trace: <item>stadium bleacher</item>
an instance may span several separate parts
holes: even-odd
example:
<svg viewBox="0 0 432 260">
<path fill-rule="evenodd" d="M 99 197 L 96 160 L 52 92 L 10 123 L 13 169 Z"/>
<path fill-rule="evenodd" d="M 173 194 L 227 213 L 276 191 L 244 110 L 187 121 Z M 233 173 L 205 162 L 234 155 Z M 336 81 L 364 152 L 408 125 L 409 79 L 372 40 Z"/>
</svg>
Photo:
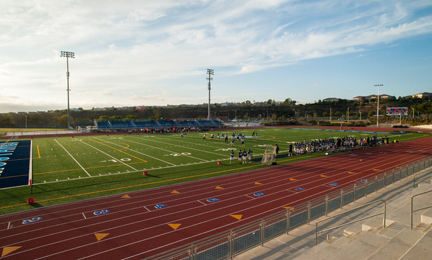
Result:
<svg viewBox="0 0 432 260">
<path fill-rule="evenodd" d="M 168 121 L 162 120 L 164 121 L 127 121 L 99 122 L 95 122 L 96 129 L 105 130 L 111 130 L 130 129 L 153 128 L 181 127 L 218 127 L 223 126 L 223 123 L 217 120 L 192 120 L 172 121 Z"/>
</svg>

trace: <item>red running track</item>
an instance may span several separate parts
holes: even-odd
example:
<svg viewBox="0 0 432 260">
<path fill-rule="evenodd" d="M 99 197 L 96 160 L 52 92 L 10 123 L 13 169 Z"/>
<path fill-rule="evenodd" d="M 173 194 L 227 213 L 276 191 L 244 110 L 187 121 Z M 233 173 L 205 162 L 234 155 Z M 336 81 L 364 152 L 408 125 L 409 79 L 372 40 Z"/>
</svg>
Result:
<svg viewBox="0 0 432 260">
<path fill-rule="evenodd" d="M 0 216 L 0 246 L 4 255 L 1 259 L 141 259 L 155 254 L 232 228 L 282 210 L 284 206 L 293 206 L 352 184 L 363 178 L 368 178 L 378 174 L 432 155 L 432 137 L 420 139 L 358 151 L 323 157 L 315 159 L 208 179 L 128 193 L 129 198 L 121 198 L 127 194 L 116 195 L 41 208 Z M 230 215 L 242 215 L 241 221 Z M 159 209 L 154 206 L 158 204 L 168 205 Z M 330 186 L 331 182 L 339 183 L 338 187 Z M 265 194 L 260 197 L 253 196 L 257 192 Z M 213 198 L 218 198 L 216 202 L 206 201 Z M 303 191 L 296 191 L 296 187 L 303 187 Z M 347 171 L 357 173 L 349 175 Z M 321 178 L 323 174 L 330 177 Z"/>
</svg>

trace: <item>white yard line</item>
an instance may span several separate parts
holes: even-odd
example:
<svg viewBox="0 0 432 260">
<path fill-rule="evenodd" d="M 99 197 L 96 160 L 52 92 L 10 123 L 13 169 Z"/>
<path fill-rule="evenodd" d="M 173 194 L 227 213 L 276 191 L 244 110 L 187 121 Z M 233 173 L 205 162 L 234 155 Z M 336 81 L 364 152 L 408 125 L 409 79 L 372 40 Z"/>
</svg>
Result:
<svg viewBox="0 0 432 260">
<path fill-rule="evenodd" d="M 110 155 L 95 147 L 89 144 L 82 141 L 83 140 L 78 140 L 82 143 L 87 145 L 104 154 L 112 158 L 128 167 L 129 167 L 134 170 L 137 171 L 138 171 L 138 170 L 131 166 L 116 158 Z"/>
<path fill-rule="evenodd" d="M 89 177 L 92 177 L 84 168 L 66 149 L 55 139 L 54 139 L 66 152 L 82 169 Z"/>
<path fill-rule="evenodd" d="M 157 160 L 161 161 L 167 164 L 173 165 L 174 166 L 178 166 L 174 164 L 160 159 L 143 153 L 129 148 L 126 148 L 126 150 L 129 150 L 137 153 L 151 158 Z M 102 140 L 98 138 L 93 138 L 103 142 L 109 143 L 115 145 L 120 146 L 122 146 L 116 143 L 111 142 L 104 140 Z"/>
<path fill-rule="evenodd" d="M 198 149 L 189 147 L 185 147 L 182 145 L 177 145 L 169 143 L 162 142 L 160 141 L 155 141 L 154 139 L 150 139 L 147 141 L 152 141 L 154 142 L 161 143 L 173 146 L 176 146 L 188 149 L 196 150 L 202 152 L 214 154 L 216 154 L 220 156 L 222 154 L 218 153 L 212 152 Z M 213 147 L 221 149 L 232 149 L 233 147 L 230 146 L 227 148 L 222 148 L 214 146 L 206 145 L 202 144 L 190 143 L 188 144 L 195 145 L 202 145 L 208 147 Z M 245 149 L 245 147 L 243 147 L 239 149 Z M 179 141 L 181 140 L 177 140 L 175 141 Z M 256 147 L 253 149 L 257 148 L 259 147 Z M 237 149 L 236 147 L 233 148 L 235 148 Z M 261 148 L 264 149 L 266 148 Z M 224 144 L 226 144 L 225 142 Z M 229 145 L 229 143 L 227 144 Z M 261 149 L 260 147 L 259 149 Z"/>
<path fill-rule="evenodd" d="M 128 139 L 129 142 L 135 143 L 140 145 L 147 146 L 152 148 L 161 150 L 166 151 L 170 153 L 176 153 L 176 152 L 165 149 L 158 147 L 153 146 L 146 144 L 141 143 L 133 141 Z M 208 162 L 208 160 L 203 159 L 187 155 L 183 155 L 183 156 L 199 160 L 203 161 Z M 186 147 L 182 146 L 180 147 L 184 148 Z M 157 142 L 159 143 L 163 143 L 163 142 Z M 168 143 L 164 143 L 165 144 L 167 144 Z M 171 144 L 169 144 L 169 145 L 173 145 Z M 218 154 L 219 156 L 221 155 L 219 154 Z M 175 144 L 174 146 L 176 146 Z"/>
</svg>

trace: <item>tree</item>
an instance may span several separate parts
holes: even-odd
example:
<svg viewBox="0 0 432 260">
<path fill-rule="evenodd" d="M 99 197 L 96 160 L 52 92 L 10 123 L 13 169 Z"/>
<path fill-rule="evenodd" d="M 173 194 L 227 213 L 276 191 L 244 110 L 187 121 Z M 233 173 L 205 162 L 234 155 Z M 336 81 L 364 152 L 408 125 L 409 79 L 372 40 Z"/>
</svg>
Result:
<svg viewBox="0 0 432 260">
<path fill-rule="evenodd" d="M 121 116 L 112 116 L 108 118 L 111 120 L 117 120 L 121 119 Z"/>
<path fill-rule="evenodd" d="M 328 112 L 325 112 L 321 115 L 324 117 L 329 117 L 330 116 Z"/>
<path fill-rule="evenodd" d="M 0 120 L 0 124 L 3 126 L 6 126 L 15 124 L 13 116 L 10 114 L 3 114 L 3 115 Z"/>
<path fill-rule="evenodd" d="M 139 117 L 135 115 L 128 115 L 127 114 L 126 119 L 131 120 L 135 119 L 139 119 Z"/>
<path fill-rule="evenodd" d="M 28 123 L 35 124 L 39 124 L 41 120 L 41 115 L 38 113 L 34 113 L 36 114 L 28 115 Z"/>
<path fill-rule="evenodd" d="M 103 115 L 99 117 L 98 121 L 108 121 L 109 119 L 109 117 L 105 115 Z"/>
<path fill-rule="evenodd" d="M 376 111 L 372 110 L 370 110 L 367 115 L 369 116 L 367 117 L 373 117 L 376 113 Z"/>
<path fill-rule="evenodd" d="M 63 125 L 65 125 L 67 128 L 67 114 L 65 114 L 61 116 L 58 120 L 58 124 Z M 71 127 L 73 125 L 75 125 L 73 117 L 70 117 L 70 123 Z"/>
<path fill-rule="evenodd" d="M 337 117 L 339 117 L 343 114 L 339 111 L 337 111 L 333 114 Z"/>
</svg>

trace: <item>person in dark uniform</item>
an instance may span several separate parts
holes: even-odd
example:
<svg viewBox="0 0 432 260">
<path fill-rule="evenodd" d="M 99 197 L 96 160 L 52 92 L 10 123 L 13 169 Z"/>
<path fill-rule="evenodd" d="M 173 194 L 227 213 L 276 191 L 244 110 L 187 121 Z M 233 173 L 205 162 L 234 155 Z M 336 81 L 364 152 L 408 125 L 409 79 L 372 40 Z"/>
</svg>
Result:
<svg viewBox="0 0 432 260">
<path fill-rule="evenodd" d="M 279 147 L 276 143 L 276 159 L 278 157 Z"/>
</svg>

